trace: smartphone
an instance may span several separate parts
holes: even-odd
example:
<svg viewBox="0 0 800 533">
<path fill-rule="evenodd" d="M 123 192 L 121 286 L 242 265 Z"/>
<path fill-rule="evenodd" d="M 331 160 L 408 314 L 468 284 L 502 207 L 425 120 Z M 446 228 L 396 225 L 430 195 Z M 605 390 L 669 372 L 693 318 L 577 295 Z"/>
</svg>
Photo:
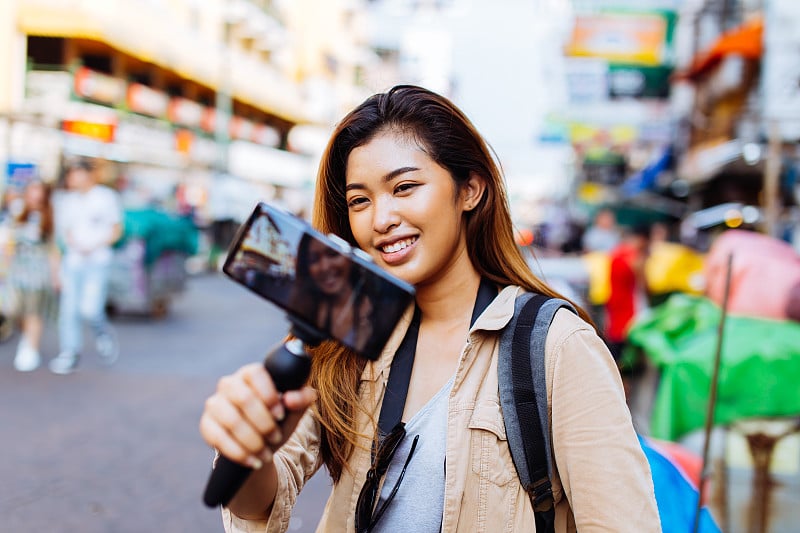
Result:
<svg viewBox="0 0 800 533">
<path fill-rule="evenodd" d="M 261 201 L 239 229 L 231 245 L 222 270 L 229 277 L 286 311 L 290 319 L 301 322 L 304 327 L 311 328 L 323 338 L 336 340 L 368 359 L 377 359 L 397 322 L 414 299 L 415 291 L 412 286 L 378 267 L 366 253 L 334 235 L 326 235 L 316 230 L 305 221 L 280 208 Z"/>
</svg>

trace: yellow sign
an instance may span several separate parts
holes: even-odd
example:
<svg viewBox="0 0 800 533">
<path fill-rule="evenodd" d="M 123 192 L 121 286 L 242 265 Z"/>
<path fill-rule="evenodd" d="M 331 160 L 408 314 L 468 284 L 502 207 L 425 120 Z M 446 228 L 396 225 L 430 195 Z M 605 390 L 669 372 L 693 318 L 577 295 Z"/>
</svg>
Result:
<svg viewBox="0 0 800 533">
<path fill-rule="evenodd" d="M 92 138 L 104 142 L 111 142 L 114 140 L 115 124 L 97 123 L 73 120 L 63 120 L 62 125 L 63 131 L 74 134 Z"/>
<path fill-rule="evenodd" d="M 666 41 L 667 23 L 665 18 L 656 14 L 610 13 L 577 16 L 571 38 L 565 49 L 566 55 L 576 57 L 589 57 L 606 59 L 615 62 L 632 63 L 655 66 L 663 63 Z"/>
</svg>

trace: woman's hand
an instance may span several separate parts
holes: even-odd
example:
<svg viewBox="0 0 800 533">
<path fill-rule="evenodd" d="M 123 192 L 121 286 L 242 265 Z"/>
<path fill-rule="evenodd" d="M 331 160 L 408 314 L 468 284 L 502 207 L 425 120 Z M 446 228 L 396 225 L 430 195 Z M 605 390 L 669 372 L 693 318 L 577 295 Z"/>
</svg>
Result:
<svg viewBox="0 0 800 533">
<path fill-rule="evenodd" d="M 200 421 L 200 433 L 207 443 L 229 459 L 255 469 L 272 460 L 272 452 L 278 449 L 290 436 L 307 407 L 316 401 L 316 392 L 310 386 L 294 391 L 288 391 L 282 395 L 277 390 L 269 374 L 261 363 L 253 363 L 243 367 L 233 374 L 220 379 L 215 393 L 207 399 Z"/>
</svg>

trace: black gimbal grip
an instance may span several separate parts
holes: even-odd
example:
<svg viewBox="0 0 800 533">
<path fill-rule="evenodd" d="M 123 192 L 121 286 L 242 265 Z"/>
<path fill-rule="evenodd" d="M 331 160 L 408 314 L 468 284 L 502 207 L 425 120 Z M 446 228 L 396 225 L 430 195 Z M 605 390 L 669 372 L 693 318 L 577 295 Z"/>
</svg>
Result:
<svg viewBox="0 0 800 533">
<path fill-rule="evenodd" d="M 298 389 L 305 384 L 311 369 L 311 360 L 303 349 L 302 342 L 297 339 L 293 339 L 276 347 L 267 357 L 264 362 L 264 366 L 269 373 L 277 389 L 281 392 Z M 209 507 L 226 506 L 253 471 L 249 468 L 220 455 L 210 475 L 203 498 L 205 504 Z"/>
</svg>

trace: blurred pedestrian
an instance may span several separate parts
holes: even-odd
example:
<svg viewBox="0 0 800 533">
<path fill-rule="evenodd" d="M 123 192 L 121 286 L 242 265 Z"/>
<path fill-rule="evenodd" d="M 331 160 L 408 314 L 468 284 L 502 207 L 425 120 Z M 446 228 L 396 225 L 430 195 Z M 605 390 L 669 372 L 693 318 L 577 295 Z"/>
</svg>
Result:
<svg viewBox="0 0 800 533">
<path fill-rule="evenodd" d="M 610 251 L 609 282 L 609 296 L 605 306 L 605 317 L 604 322 L 606 339 L 612 354 L 619 364 L 626 344 L 627 332 L 636 317 L 648 307 L 648 294 L 644 268 L 650 246 L 650 228 L 645 225 L 637 225 L 625 231 L 621 242 Z"/>
<path fill-rule="evenodd" d="M 40 343 L 45 323 L 53 314 L 55 302 L 55 294 L 54 290 L 57 279 L 58 256 L 53 237 L 53 212 L 50 200 L 50 186 L 36 179 L 24 187 L 22 211 L 13 218 L 12 233 L 14 244 L 8 274 L 8 282 L 16 293 L 16 315 L 19 319 L 21 334 L 14 361 L 14 367 L 19 371 L 32 371 L 41 364 Z"/>
<path fill-rule="evenodd" d="M 16 293 L 8 280 L 8 272 L 13 255 L 15 243 L 13 234 L 15 219 L 22 211 L 24 207 L 24 201 L 22 197 L 22 191 L 16 186 L 7 186 L 3 191 L 0 203 L 0 343 L 7 340 L 15 333 L 15 316 L 17 312 L 17 306 Z"/>
<path fill-rule="evenodd" d="M 59 331 L 60 353 L 49 364 L 51 371 L 58 374 L 70 374 L 77 366 L 83 343 L 82 330 L 84 319 L 94 332 L 96 350 L 105 363 L 112 364 L 118 356 L 118 347 L 115 333 L 108 321 L 105 309 L 110 268 L 113 256 L 112 245 L 122 236 L 122 210 L 119 195 L 114 189 L 98 183 L 94 167 L 89 161 L 81 159 L 69 166 L 66 175 L 67 190 L 56 206 L 56 232 L 63 250 L 63 257 L 60 264 L 60 282 Z"/>
<path fill-rule="evenodd" d="M 622 234 L 617 224 L 617 220 L 614 211 L 608 208 L 602 208 L 596 214 L 593 222 L 582 235 L 582 244 L 584 252 L 609 252 L 620 243 Z"/>
</svg>

